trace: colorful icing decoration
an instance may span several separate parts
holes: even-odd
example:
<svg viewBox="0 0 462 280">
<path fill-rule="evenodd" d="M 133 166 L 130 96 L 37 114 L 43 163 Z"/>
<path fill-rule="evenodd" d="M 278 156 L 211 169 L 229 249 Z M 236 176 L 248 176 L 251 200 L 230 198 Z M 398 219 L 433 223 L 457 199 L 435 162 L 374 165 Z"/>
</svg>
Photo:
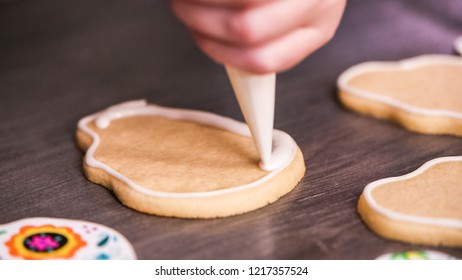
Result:
<svg viewBox="0 0 462 280">
<path fill-rule="evenodd" d="M 0 225 L 0 242 L 0 259 L 29 259 L 33 260 L 44 259 L 136 259 L 135 253 L 129 242 L 118 232 L 105 226 L 88 222 L 64 219 L 44 218 L 29 218 L 16 221 L 8 224 Z"/>
<path fill-rule="evenodd" d="M 454 260 L 455 258 L 446 254 L 440 252 L 430 251 L 426 251 L 423 250 L 419 251 L 409 251 L 394 253 L 385 254 L 378 257 L 377 260 Z"/>
<path fill-rule="evenodd" d="M 75 233 L 71 228 L 65 227 L 56 227 L 51 225 L 36 226 L 27 226 L 21 227 L 19 232 L 13 235 L 5 244 L 12 256 L 27 259 L 43 259 L 72 258 L 77 250 L 87 245 L 81 238 L 80 235 Z"/>
<path fill-rule="evenodd" d="M 161 116 L 173 119 L 186 120 L 223 129 L 242 136 L 251 137 L 248 126 L 240 122 L 210 113 L 192 110 L 167 108 L 151 104 L 147 104 L 145 100 L 127 101 L 126 102 L 112 106 L 101 112 L 86 117 L 80 120 L 78 126 L 84 132 L 92 137 L 93 141 L 90 147 L 86 152 L 85 161 L 88 166 L 102 169 L 109 174 L 123 182 L 136 191 L 152 197 L 177 198 L 204 197 L 216 196 L 252 188 L 259 186 L 273 177 L 290 164 L 295 157 L 297 150 L 294 140 L 287 133 L 277 130 L 273 130 L 273 149 L 271 157 L 271 166 L 275 168 L 265 176 L 249 184 L 234 187 L 225 189 L 204 192 L 177 193 L 149 190 L 134 182 L 119 172 L 104 163 L 97 160 L 94 155 L 100 143 L 100 139 L 97 133 L 90 129 L 89 125 L 93 120 L 99 128 L 103 129 L 108 127 L 112 120 L 133 116 Z"/>
</svg>

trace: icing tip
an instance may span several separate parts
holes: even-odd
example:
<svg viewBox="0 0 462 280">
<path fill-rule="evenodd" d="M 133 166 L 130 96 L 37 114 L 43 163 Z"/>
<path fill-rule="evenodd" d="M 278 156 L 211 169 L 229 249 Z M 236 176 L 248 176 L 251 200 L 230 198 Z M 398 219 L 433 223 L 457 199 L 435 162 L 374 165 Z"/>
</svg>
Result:
<svg viewBox="0 0 462 280">
<path fill-rule="evenodd" d="M 251 73 L 225 65 L 231 85 L 240 107 L 245 120 L 249 128 L 261 160 L 260 168 L 266 171 L 272 171 L 271 158 L 272 146 L 271 148 L 274 118 L 276 73 L 260 74 Z"/>
<path fill-rule="evenodd" d="M 454 42 L 454 47 L 457 52 L 461 55 L 462 55 L 462 36 L 459 36 Z"/>
<path fill-rule="evenodd" d="M 260 161 L 259 164 L 260 170 L 261 168 L 264 172 L 265 171 L 269 172 L 274 170 L 278 168 L 278 166 L 269 162 Z"/>
</svg>

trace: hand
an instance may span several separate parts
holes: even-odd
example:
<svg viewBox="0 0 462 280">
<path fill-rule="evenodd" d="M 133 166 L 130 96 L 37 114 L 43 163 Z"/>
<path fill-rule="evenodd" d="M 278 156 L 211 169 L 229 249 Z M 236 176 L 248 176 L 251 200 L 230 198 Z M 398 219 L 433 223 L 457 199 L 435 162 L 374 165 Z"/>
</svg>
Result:
<svg viewBox="0 0 462 280">
<path fill-rule="evenodd" d="M 177 17 L 191 30 L 193 37 L 197 44 L 206 54 L 219 63 L 227 64 L 248 71 L 258 73 L 280 72 L 291 68 L 330 40 L 333 36 L 342 16 L 346 0 L 171 0 L 172 8 Z"/>
</svg>

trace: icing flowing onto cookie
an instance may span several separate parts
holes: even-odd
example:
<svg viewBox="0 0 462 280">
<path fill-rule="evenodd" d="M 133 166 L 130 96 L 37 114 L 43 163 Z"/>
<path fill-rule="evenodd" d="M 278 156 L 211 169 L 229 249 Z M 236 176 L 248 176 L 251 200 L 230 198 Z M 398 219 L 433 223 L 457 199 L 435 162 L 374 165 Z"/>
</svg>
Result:
<svg viewBox="0 0 462 280">
<path fill-rule="evenodd" d="M 137 100 L 123 103 L 110 107 L 103 111 L 84 118 L 79 123 L 79 128 L 93 138 L 93 141 L 86 153 L 86 164 L 92 167 L 100 168 L 125 183 L 132 188 L 148 196 L 177 198 L 200 197 L 206 197 L 225 194 L 250 188 L 256 187 L 260 185 L 273 177 L 290 164 L 294 158 L 296 153 L 296 146 L 294 140 L 287 134 L 278 130 L 273 130 L 273 150 L 271 161 L 273 170 L 262 178 L 249 184 L 221 190 L 203 192 L 175 193 L 157 191 L 149 190 L 135 183 L 125 176 L 103 163 L 95 159 L 94 154 L 100 142 L 99 136 L 87 126 L 93 121 L 101 129 L 107 128 L 110 124 L 112 120 L 134 116 L 161 116 L 175 120 L 185 120 L 229 131 L 236 134 L 247 137 L 252 137 L 247 125 L 229 118 L 223 117 L 210 113 L 192 110 L 167 108 L 155 105 L 148 104 L 143 100 Z"/>
</svg>

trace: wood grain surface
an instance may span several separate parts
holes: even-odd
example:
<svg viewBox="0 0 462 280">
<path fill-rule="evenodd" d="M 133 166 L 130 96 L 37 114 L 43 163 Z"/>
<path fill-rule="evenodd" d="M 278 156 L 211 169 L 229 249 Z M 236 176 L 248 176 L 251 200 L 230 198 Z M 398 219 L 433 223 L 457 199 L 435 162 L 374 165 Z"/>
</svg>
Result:
<svg viewBox="0 0 462 280">
<path fill-rule="evenodd" d="M 104 224 L 118 230 L 130 240 L 140 259 L 372 259 L 384 253 L 413 249 L 434 249 L 462 258 L 462 250 L 424 247 L 382 239 L 367 229 L 356 212 L 358 197 L 367 183 L 381 178 L 405 174 L 436 157 L 462 154 L 462 139 L 448 136 L 425 136 L 406 131 L 396 125 L 362 116 L 343 109 L 337 101 L 335 83 L 339 74 L 351 65 L 368 60 L 395 60 L 428 53 L 453 54 L 452 45 L 454 39 L 462 33 L 462 9 L 456 10 L 461 1 L 456 0 L 432 1 L 408 1 L 350 0 L 338 34 L 330 43 L 295 68 L 278 76 L 275 126 L 293 136 L 303 151 L 307 167 L 306 175 L 296 189 L 268 207 L 243 215 L 223 219 L 195 220 L 164 218 L 142 214 L 122 206 L 110 191 L 86 180 L 82 173 L 82 154 L 75 146 L 74 132 L 79 119 L 113 104 L 128 100 L 145 98 L 150 102 L 167 106 L 200 109 L 242 120 L 223 67 L 211 61 L 197 49 L 185 28 L 173 17 L 166 0 L 83 0 L 79 1 L 45 0 L 38 1 L 0 0 L 0 224 L 23 218 L 39 216 L 80 219 Z"/>
</svg>

